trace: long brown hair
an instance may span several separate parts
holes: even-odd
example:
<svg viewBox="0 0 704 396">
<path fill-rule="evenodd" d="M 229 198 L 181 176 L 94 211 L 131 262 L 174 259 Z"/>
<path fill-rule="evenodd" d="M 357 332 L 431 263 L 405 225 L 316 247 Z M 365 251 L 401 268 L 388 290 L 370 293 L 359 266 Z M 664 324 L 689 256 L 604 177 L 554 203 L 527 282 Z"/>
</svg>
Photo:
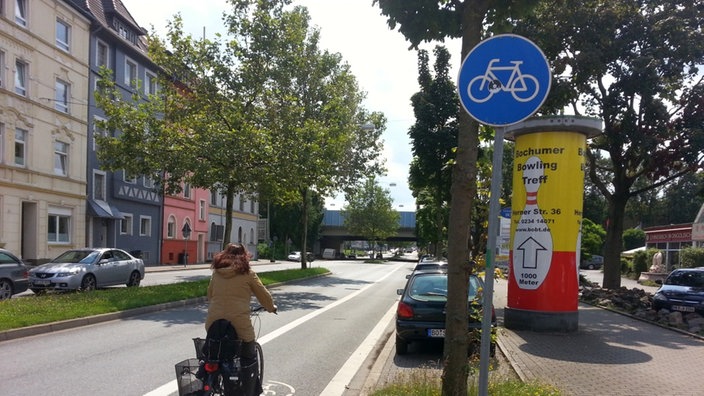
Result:
<svg viewBox="0 0 704 396">
<path fill-rule="evenodd" d="M 249 272 L 250 268 L 249 260 L 250 258 L 250 253 L 246 250 L 242 244 L 229 243 L 224 250 L 216 254 L 211 265 L 211 269 L 216 269 L 230 267 L 234 268 L 236 273 L 244 274 Z"/>
</svg>

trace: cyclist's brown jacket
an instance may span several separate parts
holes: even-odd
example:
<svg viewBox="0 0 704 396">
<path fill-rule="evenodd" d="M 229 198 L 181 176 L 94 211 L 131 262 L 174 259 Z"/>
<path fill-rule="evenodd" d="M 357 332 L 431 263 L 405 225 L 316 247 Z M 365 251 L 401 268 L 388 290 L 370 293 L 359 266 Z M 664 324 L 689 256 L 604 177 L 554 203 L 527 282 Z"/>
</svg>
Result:
<svg viewBox="0 0 704 396">
<path fill-rule="evenodd" d="M 205 326 L 206 331 L 215 320 L 226 319 L 232 323 L 240 339 L 245 342 L 255 341 L 255 333 L 250 318 L 250 304 L 251 296 L 255 295 L 260 304 L 269 312 L 275 312 L 275 307 L 272 296 L 262 283 L 254 271 L 250 270 L 248 274 L 237 274 L 232 267 L 214 269 L 208 288 L 207 296 L 209 304 Z"/>
</svg>

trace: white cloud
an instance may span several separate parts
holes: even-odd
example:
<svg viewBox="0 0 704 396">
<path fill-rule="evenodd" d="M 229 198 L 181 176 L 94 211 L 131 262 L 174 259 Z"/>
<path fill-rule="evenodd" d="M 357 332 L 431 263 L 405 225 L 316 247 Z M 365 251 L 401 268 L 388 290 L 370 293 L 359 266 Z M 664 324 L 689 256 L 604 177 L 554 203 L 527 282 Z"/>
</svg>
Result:
<svg viewBox="0 0 704 396">
<path fill-rule="evenodd" d="M 350 64 L 353 74 L 357 77 L 360 88 L 368 94 L 364 105 L 371 111 L 382 111 L 388 119 L 387 129 L 383 136 L 385 144 L 383 153 L 388 171 L 388 175 L 380 179 L 390 191 L 396 208 L 402 205 L 403 210 L 413 210 L 415 202 L 407 186 L 408 166 L 411 160 L 411 147 L 407 132 L 414 120 L 409 98 L 417 91 L 417 53 L 408 49 L 409 44 L 399 32 L 390 30 L 378 7 L 371 5 L 371 1 L 329 0 L 298 0 L 293 4 L 307 7 L 310 13 L 312 25 L 317 26 L 321 33 L 321 47 L 341 54 L 344 61 Z M 160 1 L 122 0 L 138 24 L 148 29 L 153 25 L 159 35 L 163 36 L 166 24 L 177 12 L 181 13 L 185 30 L 196 37 L 201 36 L 204 28 L 207 36 L 224 32 L 221 16 L 227 5 L 227 0 L 207 0 L 207 6 L 191 0 L 164 0 Z M 445 44 L 453 54 L 459 54 L 452 60 L 458 69 L 461 62 L 459 40 L 452 40 Z M 335 197 L 326 201 L 327 206 L 338 209 L 344 205 L 344 197 Z M 422 47 L 431 50 L 434 45 L 428 44 Z"/>
</svg>

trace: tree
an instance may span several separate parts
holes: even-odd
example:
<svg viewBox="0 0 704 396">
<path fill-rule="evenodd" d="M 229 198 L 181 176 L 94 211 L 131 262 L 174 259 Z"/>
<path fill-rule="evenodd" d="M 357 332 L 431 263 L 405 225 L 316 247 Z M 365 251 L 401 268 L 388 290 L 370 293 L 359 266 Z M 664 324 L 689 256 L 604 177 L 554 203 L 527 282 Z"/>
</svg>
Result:
<svg viewBox="0 0 704 396">
<path fill-rule="evenodd" d="M 359 235 L 372 242 L 372 246 L 375 246 L 377 241 L 382 241 L 393 235 L 398 231 L 400 218 L 400 214 L 393 209 L 393 201 L 388 190 L 385 190 L 379 186 L 374 178 L 370 178 L 355 192 L 346 196 L 347 204 L 342 211 L 344 218 L 344 226 L 354 235 Z"/>
<path fill-rule="evenodd" d="M 443 248 L 442 243 L 447 239 L 451 178 L 451 163 L 454 159 L 454 151 L 457 141 L 457 123 L 459 108 L 459 101 L 454 83 L 450 78 L 450 55 L 445 47 L 437 46 L 434 51 L 435 58 L 434 77 L 430 70 L 428 53 L 424 49 L 418 52 L 419 85 L 421 90 L 411 97 L 416 121 L 408 132 L 412 145 L 413 160 L 410 165 L 409 176 L 409 184 L 418 205 L 422 207 L 417 215 L 417 234 L 425 241 L 433 244 L 435 257 L 439 257 Z"/>
<path fill-rule="evenodd" d="M 452 171 L 451 198 L 448 237 L 448 296 L 445 345 L 443 356 L 444 363 L 442 395 L 465 395 L 467 391 L 468 366 L 466 362 L 468 347 L 467 315 L 468 309 L 467 297 L 469 277 L 472 270 L 469 259 L 470 244 L 469 225 L 476 189 L 476 165 L 479 144 L 477 123 L 465 112 L 459 112 L 457 149 Z M 461 60 L 465 58 L 469 52 L 487 33 L 504 31 L 507 24 L 532 8 L 537 0 L 439 0 L 435 2 L 424 0 L 374 0 L 373 4 L 378 4 L 391 29 L 398 28 L 415 49 L 422 41 L 442 41 L 445 37 L 462 38 Z"/>
<path fill-rule="evenodd" d="M 621 287 L 620 258 L 626 206 L 630 199 L 646 191 L 657 188 L 701 167 L 704 159 L 704 85 L 698 67 L 704 63 L 704 35 L 702 28 L 704 9 L 699 0 L 644 0 L 621 2 L 602 0 L 563 1 L 543 1 L 531 17 L 521 21 L 516 32 L 534 40 L 553 65 L 555 79 L 548 106 L 557 111 L 569 105 L 575 113 L 599 117 L 604 121 L 604 134 L 593 139 L 587 152 L 589 178 L 607 200 L 608 213 L 603 287 L 613 289 Z"/>
<path fill-rule="evenodd" d="M 598 254 L 601 255 L 605 234 L 604 228 L 597 224 L 586 218 L 583 217 L 581 229 L 581 257 L 589 257 L 594 254 Z"/>
<path fill-rule="evenodd" d="M 623 234 L 623 238 L 624 250 L 629 250 L 645 246 L 646 242 L 646 237 L 645 232 L 641 229 L 637 229 L 633 228 L 625 230 Z"/>
<path fill-rule="evenodd" d="M 381 150 L 379 137 L 385 128 L 386 120 L 382 113 L 368 113 L 361 105 L 365 95 L 359 88 L 348 64 L 344 62 L 339 54 L 321 50 L 319 46 L 319 31 L 309 27 L 310 18 L 305 7 L 294 7 L 283 23 L 294 38 L 277 50 L 278 67 L 271 75 L 271 82 L 276 88 L 265 100 L 267 112 L 263 121 L 274 133 L 272 143 L 274 152 L 270 160 L 275 173 L 276 196 L 282 199 L 295 200 L 301 204 L 301 250 L 307 251 L 307 229 L 310 200 L 313 194 L 324 198 L 334 191 L 349 192 L 357 182 L 363 178 L 380 173 L 382 169 L 379 159 Z M 304 257 L 301 261 L 302 268 L 306 268 L 307 262 Z M 264 29 L 261 34 L 269 34 Z"/>
<path fill-rule="evenodd" d="M 160 95 L 148 101 L 150 108 L 137 108 L 121 100 L 114 100 L 108 92 L 100 103 L 107 108 L 108 125 L 123 132 L 119 138 L 101 140 L 101 155 L 109 167 L 166 175 L 161 180 L 168 190 L 177 190 L 183 181 L 197 187 L 222 191 L 227 198 L 225 244 L 230 238 L 234 194 L 260 192 L 265 200 L 276 203 L 300 202 L 302 206 L 300 221 L 302 250 L 306 252 L 309 206 L 313 196 L 324 197 L 337 190 L 348 188 L 364 175 L 378 173 L 379 137 L 386 125 L 382 114 L 368 112 L 360 105 L 363 97 L 347 64 L 342 63 L 340 55 L 319 51 L 319 33 L 309 28 L 309 16 L 305 8 L 297 7 L 287 10 L 291 0 L 230 0 L 231 10 L 223 15 L 228 36 L 196 40 L 183 32 L 181 18 L 177 15 L 168 27 L 167 37 L 164 41 L 153 35 L 149 43 L 149 56 L 161 68 Z M 366 122 L 374 122 L 374 128 L 360 128 Z"/>
</svg>

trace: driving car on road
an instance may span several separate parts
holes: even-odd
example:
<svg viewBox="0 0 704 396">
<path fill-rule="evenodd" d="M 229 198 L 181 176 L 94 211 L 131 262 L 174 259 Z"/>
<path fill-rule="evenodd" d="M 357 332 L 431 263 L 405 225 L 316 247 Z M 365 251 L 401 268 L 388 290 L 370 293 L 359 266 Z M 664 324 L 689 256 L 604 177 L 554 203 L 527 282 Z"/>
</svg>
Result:
<svg viewBox="0 0 704 396">
<path fill-rule="evenodd" d="M 448 261 L 424 261 L 417 264 L 416 265 L 413 270 L 412 273 L 406 276 L 407 280 L 414 272 L 433 270 L 447 270 Z"/>
<path fill-rule="evenodd" d="M 653 296 L 653 308 L 657 310 L 664 308 L 671 311 L 690 312 L 697 312 L 704 315 L 704 267 L 699 267 L 695 268 L 682 268 L 673 270 L 667 277 L 661 286 Z"/>
<path fill-rule="evenodd" d="M 111 248 L 85 248 L 68 250 L 49 262 L 30 269 L 29 274 L 29 287 L 35 294 L 50 290 L 82 290 L 87 291 L 106 286 L 125 284 L 129 287 L 139 286 L 145 272 L 143 260 L 135 257 L 123 250 Z"/>
<path fill-rule="evenodd" d="M 0 300 L 5 300 L 11 298 L 13 295 L 21 293 L 27 290 L 28 286 L 28 268 L 19 258 L 9 251 L 4 249 L 0 249 Z"/>
<path fill-rule="evenodd" d="M 409 344 L 413 342 L 426 342 L 445 338 L 445 321 L 447 298 L 447 270 L 429 270 L 412 273 L 408 280 L 404 289 L 398 289 L 397 293 L 401 296 L 397 309 L 396 322 L 396 353 L 400 355 L 407 353 Z M 467 314 L 468 328 L 477 330 L 481 329 L 482 307 L 481 291 L 483 287 L 483 282 L 476 274 L 471 274 L 469 279 L 468 294 L 469 311 Z M 496 324 L 496 318 L 493 306 L 492 307 L 492 329 Z M 491 348 L 492 356 L 495 350 L 495 345 L 492 341 Z M 476 347 L 480 340 L 472 340 Z"/>
<path fill-rule="evenodd" d="M 295 261 L 301 261 L 301 252 L 299 251 L 293 251 L 287 256 L 288 260 Z M 312 253 L 311 252 L 307 252 L 306 256 L 306 260 L 309 262 L 313 261 L 314 257 Z"/>
</svg>

